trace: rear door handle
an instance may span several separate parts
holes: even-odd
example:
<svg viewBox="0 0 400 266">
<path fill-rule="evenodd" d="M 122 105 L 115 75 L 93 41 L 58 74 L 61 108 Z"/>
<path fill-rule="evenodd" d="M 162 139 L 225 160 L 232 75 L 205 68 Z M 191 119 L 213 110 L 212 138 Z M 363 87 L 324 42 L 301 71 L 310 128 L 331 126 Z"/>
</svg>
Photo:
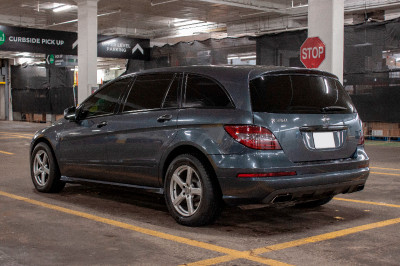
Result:
<svg viewBox="0 0 400 266">
<path fill-rule="evenodd" d="M 163 122 L 168 121 L 172 119 L 172 115 L 168 114 L 164 114 L 166 115 L 163 115 L 157 118 L 158 123 L 159 122 Z"/>
<path fill-rule="evenodd" d="M 107 123 L 108 122 L 104 121 L 102 122 L 98 124 L 97 123 L 97 128 L 99 128 L 103 127 L 107 125 Z"/>
</svg>

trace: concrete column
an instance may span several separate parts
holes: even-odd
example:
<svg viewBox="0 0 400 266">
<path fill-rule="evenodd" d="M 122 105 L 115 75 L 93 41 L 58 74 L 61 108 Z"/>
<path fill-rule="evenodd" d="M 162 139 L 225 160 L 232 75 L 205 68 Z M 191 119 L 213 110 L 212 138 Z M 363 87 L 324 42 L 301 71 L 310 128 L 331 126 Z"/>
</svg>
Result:
<svg viewBox="0 0 400 266">
<path fill-rule="evenodd" d="M 326 57 L 318 69 L 330 72 L 338 76 L 341 82 L 343 82 L 343 65 L 344 43 L 344 0 L 308 0 L 308 37 L 319 37 L 324 43 L 326 47 Z"/>
<path fill-rule="evenodd" d="M 97 4 L 98 0 L 76 0 L 78 7 L 78 102 L 79 104 L 91 94 L 92 88 L 97 88 Z"/>
</svg>

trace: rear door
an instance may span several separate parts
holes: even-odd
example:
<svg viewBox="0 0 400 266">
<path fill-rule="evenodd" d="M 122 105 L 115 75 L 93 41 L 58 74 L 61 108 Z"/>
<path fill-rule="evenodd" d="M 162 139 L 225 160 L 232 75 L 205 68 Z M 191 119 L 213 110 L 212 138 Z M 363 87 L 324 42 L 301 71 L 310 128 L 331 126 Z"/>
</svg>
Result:
<svg viewBox="0 0 400 266">
<path fill-rule="evenodd" d="M 338 80 L 320 75 L 284 74 L 286 75 L 265 75 L 250 81 L 250 90 L 255 124 L 264 126 L 271 130 L 277 138 L 283 150 L 291 161 L 298 162 L 341 159 L 351 157 L 356 150 L 361 131 L 360 121 L 351 100 Z"/>
<path fill-rule="evenodd" d="M 177 129 L 178 103 L 180 96 L 180 90 L 182 79 L 181 74 L 173 73 L 159 73 L 155 74 L 144 74 L 137 76 L 128 95 L 119 115 L 118 115 L 110 122 L 108 127 L 109 139 L 107 146 L 108 157 L 112 181 L 138 185 L 155 187 L 159 185 L 158 174 L 158 167 L 162 152 L 174 138 Z"/>
</svg>

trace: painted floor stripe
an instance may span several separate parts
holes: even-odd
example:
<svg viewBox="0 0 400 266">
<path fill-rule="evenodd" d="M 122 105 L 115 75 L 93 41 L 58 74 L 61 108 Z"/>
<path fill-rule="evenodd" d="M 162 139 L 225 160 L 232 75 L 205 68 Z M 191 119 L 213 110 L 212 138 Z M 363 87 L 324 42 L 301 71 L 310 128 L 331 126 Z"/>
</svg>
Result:
<svg viewBox="0 0 400 266">
<path fill-rule="evenodd" d="M 110 225 L 126 229 L 148 235 L 192 246 L 231 255 L 233 259 L 241 259 L 241 258 L 268 265 L 290 265 L 278 261 L 254 255 L 247 251 L 240 251 L 215 245 L 199 241 L 186 238 L 165 233 L 129 224 L 94 215 L 61 207 L 56 205 L 46 203 L 12 194 L 6 192 L 0 191 L 0 195 L 10 198 L 46 208 L 80 217 Z"/>
<path fill-rule="evenodd" d="M 389 207 L 400 208 L 400 205 L 384 203 L 377 202 L 373 202 L 360 200 L 349 199 L 341 198 L 336 198 L 335 196 L 334 200 L 344 201 L 358 203 L 373 205 Z"/>
<path fill-rule="evenodd" d="M 364 231 L 383 227 L 400 223 L 400 218 L 397 218 L 364 225 L 341 230 L 305 238 L 264 247 L 255 249 L 248 251 L 252 254 L 259 255 L 270 252 L 275 251 L 301 246 L 307 244 L 320 242 L 337 238 L 357 233 Z M 229 255 L 225 255 L 218 257 L 204 260 L 189 264 L 187 265 L 213 265 L 219 263 L 227 262 L 234 259 Z"/>
<path fill-rule="evenodd" d="M 387 170 L 400 171 L 400 169 L 390 168 L 386 168 L 376 167 L 372 167 L 372 166 L 369 168 L 374 169 L 378 169 Z"/>
<path fill-rule="evenodd" d="M 385 175 L 400 176 L 400 174 L 389 173 L 377 172 L 369 172 L 372 174 Z"/>
<path fill-rule="evenodd" d="M 0 153 L 10 155 L 14 155 L 14 153 L 7 152 L 3 151 L 0 151 Z"/>
</svg>

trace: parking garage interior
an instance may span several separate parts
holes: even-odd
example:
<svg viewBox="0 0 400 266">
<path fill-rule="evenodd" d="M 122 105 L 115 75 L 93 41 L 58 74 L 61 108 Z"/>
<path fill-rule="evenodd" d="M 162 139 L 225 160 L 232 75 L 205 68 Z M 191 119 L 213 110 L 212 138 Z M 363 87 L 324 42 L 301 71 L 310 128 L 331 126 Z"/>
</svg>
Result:
<svg viewBox="0 0 400 266">
<path fill-rule="evenodd" d="M 103 0 L 3 0 L 0 4 L 0 215 L 0 264 L 5 265 L 343 265 L 398 265 L 400 260 L 399 236 L 400 214 L 400 197 L 398 191 L 400 172 L 400 3 L 396 0 L 128 0 L 107 1 Z M 60 194 L 42 194 L 35 191 L 30 180 L 29 146 L 35 132 L 63 118 L 65 108 L 79 105 L 87 97 L 109 82 L 122 75 L 164 67 L 207 65 L 259 65 L 308 68 L 302 60 L 301 48 L 308 39 L 317 36 L 322 40 L 326 49 L 322 63 L 314 68 L 335 74 L 351 98 L 363 123 L 366 151 L 370 158 L 370 176 L 363 191 L 352 194 L 337 195 L 329 204 L 314 208 L 301 208 L 294 206 L 279 208 L 257 205 L 225 206 L 221 216 L 211 225 L 195 228 L 189 228 L 175 223 L 169 215 L 163 196 L 132 188 L 87 184 L 68 184 Z"/>
</svg>

